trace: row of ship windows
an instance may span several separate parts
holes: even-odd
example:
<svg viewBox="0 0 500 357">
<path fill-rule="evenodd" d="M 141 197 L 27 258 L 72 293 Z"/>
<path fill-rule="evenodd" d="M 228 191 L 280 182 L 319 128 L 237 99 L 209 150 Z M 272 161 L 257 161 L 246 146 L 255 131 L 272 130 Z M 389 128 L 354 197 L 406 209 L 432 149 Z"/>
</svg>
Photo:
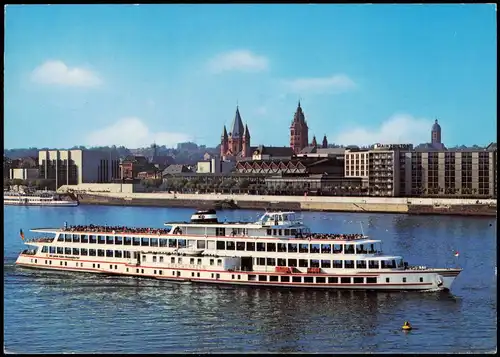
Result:
<svg viewBox="0 0 500 357">
<path fill-rule="evenodd" d="M 318 277 L 286 276 L 248 275 L 248 281 L 275 282 L 310 283 L 325 283 L 336 284 L 340 282 L 342 284 L 348 284 L 352 283 L 357 284 L 361 284 L 365 283 L 370 284 L 374 284 L 378 283 L 378 277 L 339 277 Z M 163 270 L 155 270 L 153 270 L 153 275 L 163 275 Z M 220 279 L 220 273 L 211 273 L 211 278 Z M 181 277 L 181 271 L 172 271 L 172 275 L 174 276 Z M 145 274 L 145 269 L 136 269 L 136 274 Z M 191 272 L 191 277 L 200 277 L 200 272 Z M 92 263 L 92 268 L 96 268 L 100 269 L 100 264 Z M 118 265 L 109 265 L 109 269 L 118 269 Z M 76 267 L 84 267 L 83 263 L 80 262 L 76 262 Z M 45 265 L 52 265 L 52 260 L 45 260 Z M 67 262 L 60 261 L 60 266 L 68 266 Z M 406 277 L 402 277 L 401 282 L 406 283 L 407 281 Z M 386 278 L 384 282 L 391 283 L 390 278 Z M 37 263 L 37 259 L 31 259 L 31 263 Z M 423 278 L 419 276 L 419 282 L 423 283 Z M 232 274 L 230 278 L 234 280 L 236 275 Z M 241 280 L 241 275 L 237 274 L 237 279 Z M 126 272 L 129 272 L 129 268 L 126 268 Z"/>
<path fill-rule="evenodd" d="M 378 268 L 386 269 L 403 267 L 403 262 L 399 260 L 341 260 L 293 259 L 273 258 L 256 257 L 254 261 L 256 265 L 267 266 L 298 267 L 326 268 L 367 269 L 380 269 Z M 44 246 L 41 253 L 59 254 L 81 256 L 96 256 L 103 257 L 136 259 L 138 252 L 115 250 L 93 249 L 62 247 L 50 247 Z M 164 256 L 158 256 L 152 255 L 152 263 L 160 262 L 164 263 Z M 170 263 L 183 263 L 183 257 L 170 257 Z M 200 258 L 189 258 L 189 264 L 195 264 L 195 259 L 197 265 L 202 265 L 202 259 Z M 217 265 L 222 266 L 222 259 L 217 259 Z M 148 256 L 142 255 L 142 261 L 146 262 Z M 210 265 L 215 265 L 215 259 L 210 259 Z"/>
<path fill-rule="evenodd" d="M 339 244 L 277 243 L 226 241 L 216 240 L 216 250 L 260 251 L 265 252 L 314 253 L 332 254 L 330 253 L 358 254 L 372 254 L 378 252 L 376 248 L 375 244 Z M 60 235 L 56 241 L 63 242 L 123 245 L 180 248 L 186 248 L 187 244 L 186 239 L 169 239 L 147 238 L 100 236 L 92 236 L 82 235 L 80 241 L 80 235 L 73 235 L 73 238 L 65 238 Z M 197 240 L 196 249 L 206 249 L 206 240 Z"/>
</svg>

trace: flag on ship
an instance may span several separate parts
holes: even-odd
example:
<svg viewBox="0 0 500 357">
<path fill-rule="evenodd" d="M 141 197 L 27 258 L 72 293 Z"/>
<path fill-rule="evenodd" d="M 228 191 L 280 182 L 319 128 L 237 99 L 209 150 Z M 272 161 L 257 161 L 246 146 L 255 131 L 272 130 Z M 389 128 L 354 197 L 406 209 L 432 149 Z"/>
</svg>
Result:
<svg viewBox="0 0 500 357">
<path fill-rule="evenodd" d="M 457 257 L 459 256 L 459 252 L 457 251 L 456 250 L 454 254 L 456 258 Z"/>
<path fill-rule="evenodd" d="M 24 236 L 23 230 L 21 228 L 20 230 L 20 236 L 23 241 L 24 241 L 25 237 Z"/>
</svg>

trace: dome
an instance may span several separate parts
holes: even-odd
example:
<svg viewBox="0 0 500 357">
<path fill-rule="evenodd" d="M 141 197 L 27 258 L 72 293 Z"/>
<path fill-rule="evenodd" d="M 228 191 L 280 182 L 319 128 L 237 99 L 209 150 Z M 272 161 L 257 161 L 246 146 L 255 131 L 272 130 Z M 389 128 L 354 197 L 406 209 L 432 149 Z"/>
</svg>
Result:
<svg viewBox="0 0 500 357">
<path fill-rule="evenodd" d="M 436 118 L 435 122 L 432 127 L 432 131 L 441 131 L 441 128 L 439 124 L 438 125 L 438 121 Z"/>
</svg>

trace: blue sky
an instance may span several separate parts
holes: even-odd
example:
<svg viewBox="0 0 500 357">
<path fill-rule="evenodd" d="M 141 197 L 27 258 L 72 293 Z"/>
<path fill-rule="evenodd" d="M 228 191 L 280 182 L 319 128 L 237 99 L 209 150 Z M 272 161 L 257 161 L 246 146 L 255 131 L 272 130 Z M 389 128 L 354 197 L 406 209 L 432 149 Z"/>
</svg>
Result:
<svg viewBox="0 0 500 357">
<path fill-rule="evenodd" d="M 496 140 L 496 5 L 284 5 L 95 5 L 7 6 L 5 18 L 5 81 L 4 126 L 5 148 L 24 147 L 69 147 L 75 145 L 124 145 L 132 148 L 155 143 L 170 146 L 187 139 L 214 147 L 219 143 L 223 125 L 230 126 L 238 102 L 243 121 L 249 125 L 253 145 L 289 146 L 289 128 L 299 97 L 310 129 L 310 141 L 315 133 L 319 142 L 326 133 L 330 142 L 343 144 L 418 143 L 430 141 L 430 129 L 436 117 L 440 121 L 444 145 L 484 145 Z"/>
</svg>

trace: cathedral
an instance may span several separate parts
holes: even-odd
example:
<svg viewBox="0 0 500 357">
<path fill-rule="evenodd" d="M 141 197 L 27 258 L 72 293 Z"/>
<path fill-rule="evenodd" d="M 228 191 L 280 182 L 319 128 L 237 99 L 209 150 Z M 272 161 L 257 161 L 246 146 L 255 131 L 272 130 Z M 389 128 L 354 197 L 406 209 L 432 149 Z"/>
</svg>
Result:
<svg viewBox="0 0 500 357">
<path fill-rule="evenodd" d="M 228 134 L 225 124 L 221 138 L 221 144 L 220 151 L 221 157 L 225 160 L 232 159 L 249 157 L 251 156 L 250 141 L 250 133 L 247 125 L 244 126 L 241 117 L 238 106 L 232 125 L 231 130 Z"/>
<path fill-rule="evenodd" d="M 306 148 L 311 147 L 318 148 L 316 137 L 314 135 L 312 141 L 313 142 L 309 143 L 308 136 L 308 126 L 299 100 L 298 106 L 294 115 L 290 129 L 290 146 L 296 155 Z M 325 134 L 322 143 L 322 148 L 328 148 L 328 142 Z"/>
</svg>

